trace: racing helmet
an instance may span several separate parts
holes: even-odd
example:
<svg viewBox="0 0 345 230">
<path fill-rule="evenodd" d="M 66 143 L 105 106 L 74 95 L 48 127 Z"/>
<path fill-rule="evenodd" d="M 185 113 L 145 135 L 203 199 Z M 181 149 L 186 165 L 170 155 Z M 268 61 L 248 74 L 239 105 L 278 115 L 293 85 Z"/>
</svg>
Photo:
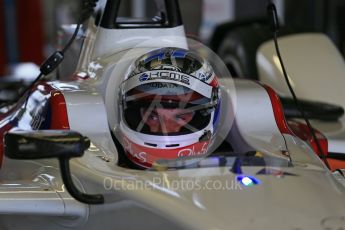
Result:
<svg viewBox="0 0 345 230">
<path fill-rule="evenodd" d="M 198 158 L 205 157 L 208 153 L 208 149 L 217 127 L 220 104 L 220 92 L 217 78 L 210 64 L 193 51 L 170 47 L 153 50 L 138 58 L 130 67 L 120 88 L 120 117 L 119 121 L 120 141 L 129 160 L 137 166 L 144 168 L 162 165 L 172 161 L 190 157 Z"/>
</svg>

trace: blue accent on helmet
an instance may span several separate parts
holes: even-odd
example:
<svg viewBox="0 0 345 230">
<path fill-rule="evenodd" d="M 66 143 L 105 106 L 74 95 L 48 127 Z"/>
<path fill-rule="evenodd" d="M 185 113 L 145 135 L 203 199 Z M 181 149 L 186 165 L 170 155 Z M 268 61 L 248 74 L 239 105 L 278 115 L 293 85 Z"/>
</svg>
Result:
<svg viewBox="0 0 345 230">
<path fill-rule="evenodd" d="M 187 50 L 175 50 L 172 55 L 172 57 L 179 58 L 184 58 L 186 56 L 187 52 Z"/>
<path fill-rule="evenodd" d="M 147 57 L 144 61 L 145 64 L 155 59 L 161 60 L 165 58 L 166 58 L 166 52 L 162 51 L 161 52 L 154 54 L 151 56 Z M 187 50 L 183 50 L 179 49 L 180 50 L 174 50 L 172 54 L 171 53 L 171 57 L 178 58 L 184 58 L 186 56 L 187 52 Z"/>
<path fill-rule="evenodd" d="M 219 102 L 216 108 L 215 107 L 213 122 L 214 127 L 216 128 L 216 126 L 218 123 L 220 110 L 221 104 L 221 100 L 219 97 Z"/>
<path fill-rule="evenodd" d="M 158 53 L 153 55 L 146 58 L 144 61 L 145 64 L 155 59 L 162 60 L 164 58 L 165 54 L 164 52 L 160 52 Z"/>
<path fill-rule="evenodd" d="M 143 73 L 139 78 L 139 80 L 140 82 L 147 81 L 149 77 L 147 73 Z"/>
<path fill-rule="evenodd" d="M 197 78 L 202 81 L 204 82 L 207 81 L 207 76 L 203 73 L 198 73 L 198 74 Z"/>
</svg>

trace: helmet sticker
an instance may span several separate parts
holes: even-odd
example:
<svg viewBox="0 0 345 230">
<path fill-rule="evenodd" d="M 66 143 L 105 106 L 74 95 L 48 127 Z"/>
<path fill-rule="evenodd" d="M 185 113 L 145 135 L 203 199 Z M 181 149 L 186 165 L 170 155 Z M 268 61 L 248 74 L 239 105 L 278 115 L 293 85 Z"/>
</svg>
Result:
<svg viewBox="0 0 345 230">
<path fill-rule="evenodd" d="M 192 90 L 197 92 L 202 95 L 208 98 L 211 98 L 212 91 L 212 87 L 206 83 L 198 79 L 188 75 L 180 73 L 177 73 L 173 71 L 148 71 L 144 73 L 138 74 L 126 80 L 123 84 L 123 89 L 125 93 L 132 89 L 141 85 L 147 84 L 148 82 L 153 83 L 175 83 L 187 87 Z"/>
</svg>

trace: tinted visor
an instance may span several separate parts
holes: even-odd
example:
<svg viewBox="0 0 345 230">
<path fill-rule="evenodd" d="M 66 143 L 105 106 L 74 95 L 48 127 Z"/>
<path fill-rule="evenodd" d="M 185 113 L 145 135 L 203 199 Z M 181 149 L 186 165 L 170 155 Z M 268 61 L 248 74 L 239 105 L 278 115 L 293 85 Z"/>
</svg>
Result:
<svg viewBox="0 0 345 230">
<path fill-rule="evenodd" d="M 188 52 L 184 50 L 178 49 L 172 49 L 166 48 L 163 52 L 161 49 L 154 51 L 150 52 L 149 54 L 142 57 L 136 64 L 137 67 L 134 73 L 140 73 L 156 69 L 167 69 L 168 66 L 171 70 L 175 70 L 187 74 L 191 74 L 202 68 L 203 61 L 196 55 L 191 52 Z"/>
<path fill-rule="evenodd" d="M 205 128 L 210 123 L 211 115 L 216 105 L 212 100 L 184 86 L 178 84 L 166 82 L 151 82 L 135 87 L 127 92 L 122 99 L 123 105 L 123 119 L 129 128 L 141 133 L 155 135 L 182 135 L 196 132 Z"/>
</svg>

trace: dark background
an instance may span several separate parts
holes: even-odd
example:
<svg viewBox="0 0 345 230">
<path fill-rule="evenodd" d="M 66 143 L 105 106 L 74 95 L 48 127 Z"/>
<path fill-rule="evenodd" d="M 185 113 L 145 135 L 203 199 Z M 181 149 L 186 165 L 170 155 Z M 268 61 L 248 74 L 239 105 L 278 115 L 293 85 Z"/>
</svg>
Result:
<svg viewBox="0 0 345 230">
<path fill-rule="evenodd" d="M 61 24 L 75 23 L 80 7 L 80 0 L 0 0 L 0 76 L 7 76 L 11 74 L 11 66 L 23 62 L 33 62 L 39 65 L 57 46 L 58 29 Z M 309 31 L 321 32 L 328 35 L 343 54 L 345 53 L 345 0 L 276 0 L 280 17 L 281 23 L 293 28 L 303 28 Z M 229 14 L 227 21 L 235 21 L 248 20 L 265 17 L 267 0 L 219 0 L 215 1 L 209 0 L 179 0 L 186 31 L 190 35 L 194 37 L 199 37 L 200 33 L 203 29 L 205 25 L 208 25 L 208 33 L 202 35 L 200 39 L 207 44 L 212 35 L 213 29 L 220 24 L 222 19 L 213 18 L 208 19 L 205 7 L 205 1 L 212 4 L 230 1 Z M 149 1 L 144 8 L 136 8 L 139 0 L 125 0 L 123 8 L 126 12 L 136 10 L 149 12 L 151 8 Z"/>
</svg>

